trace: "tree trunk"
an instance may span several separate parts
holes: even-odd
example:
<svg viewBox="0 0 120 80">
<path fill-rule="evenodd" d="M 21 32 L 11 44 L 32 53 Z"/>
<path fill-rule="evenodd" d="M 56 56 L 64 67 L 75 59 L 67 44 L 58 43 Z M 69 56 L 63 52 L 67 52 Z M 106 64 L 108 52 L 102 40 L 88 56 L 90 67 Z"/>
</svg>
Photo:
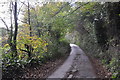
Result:
<svg viewBox="0 0 120 80">
<path fill-rule="evenodd" d="M 30 10 L 29 1 L 28 4 L 28 21 L 30 33 L 30 37 L 32 37 L 32 29 L 30 23 Z M 29 51 L 28 54 L 29 60 L 31 57 L 32 49 L 31 51 L 32 46 L 30 45 L 27 46 L 29 47 L 28 50 Z M 31 38 L 30 39 L 31 41 Z"/>
<path fill-rule="evenodd" d="M 108 3 L 107 6 L 107 13 L 109 21 L 109 28 L 108 26 L 109 33 L 108 31 L 110 38 L 110 39 L 114 39 L 115 40 L 114 43 L 117 44 L 115 45 L 120 44 L 120 8 L 119 10 L 120 6 L 120 2 L 115 2 L 113 3 Z"/>
<path fill-rule="evenodd" d="M 17 19 L 18 21 L 17 14 L 17 1 L 15 1 L 14 10 L 14 17 L 15 25 L 15 29 L 13 38 L 13 42 L 11 48 L 14 53 L 15 53 L 14 55 L 16 58 L 17 54 L 16 41 L 17 37 L 18 27 Z"/>
<path fill-rule="evenodd" d="M 96 21 L 95 19 L 95 27 L 94 25 L 96 34 L 98 44 L 104 52 L 106 50 L 108 49 L 107 40 L 108 42 L 107 33 L 106 35 L 107 31 L 106 28 L 104 24 L 104 20 L 102 19 L 100 19 L 100 15 L 97 19 Z"/>
<path fill-rule="evenodd" d="M 28 22 L 30 29 L 29 27 L 30 33 L 30 38 L 32 35 L 32 29 L 30 23 L 30 10 L 29 1 L 28 4 Z"/>
</svg>

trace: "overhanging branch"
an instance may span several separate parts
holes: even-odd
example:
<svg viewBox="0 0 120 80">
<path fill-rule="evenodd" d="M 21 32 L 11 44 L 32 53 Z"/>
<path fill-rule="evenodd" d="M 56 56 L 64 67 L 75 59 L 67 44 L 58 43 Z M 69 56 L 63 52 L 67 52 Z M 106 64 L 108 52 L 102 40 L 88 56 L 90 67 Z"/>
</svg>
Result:
<svg viewBox="0 0 120 80">
<path fill-rule="evenodd" d="M 83 6 L 88 4 L 89 2 L 86 3 L 81 5 L 74 10 L 68 14 L 62 17 L 65 17 L 72 14 L 76 11 Z"/>
<path fill-rule="evenodd" d="M 70 4 L 70 3 L 67 2 L 66 4 L 62 5 L 58 11 L 53 15 L 53 17 L 60 13 L 61 10 L 66 6 Z"/>
<path fill-rule="evenodd" d="M 4 20 L 0 17 L 1 21 L 3 22 L 6 27 L 7 31 L 9 31 L 9 30 L 8 26 Z"/>
</svg>

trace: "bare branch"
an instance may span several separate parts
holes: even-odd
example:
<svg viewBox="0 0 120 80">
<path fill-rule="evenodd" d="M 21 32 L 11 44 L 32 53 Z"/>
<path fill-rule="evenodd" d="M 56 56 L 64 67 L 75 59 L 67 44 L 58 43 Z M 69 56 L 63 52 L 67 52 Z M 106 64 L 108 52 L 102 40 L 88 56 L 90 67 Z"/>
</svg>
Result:
<svg viewBox="0 0 120 80">
<path fill-rule="evenodd" d="M 67 15 L 63 16 L 64 17 L 68 16 L 68 15 L 72 14 L 76 11 L 83 6 L 88 4 L 89 2 L 86 3 L 81 5 L 71 12 Z"/>
<path fill-rule="evenodd" d="M 19 19 L 17 20 L 23 23 L 27 23 L 26 24 L 28 23 L 22 20 Z"/>
<path fill-rule="evenodd" d="M 19 9 L 18 12 L 18 16 L 20 12 L 22 7 L 23 7 L 24 4 L 23 3 L 26 1 L 24 1 Z"/>
<path fill-rule="evenodd" d="M 57 15 L 59 13 L 60 13 L 61 10 L 66 6 L 70 4 L 70 3 L 67 2 L 66 4 L 62 5 L 58 11 L 53 15 L 53 17 Z"/>
<path fill-rule="evenodd" d="M 28 5 L 21 1 L 19 2 L 23 3 L 27 8 L 28 6 Z M 34 7 L 29 6 L 31 7 L 29 8 L 34 10 Z"/>
<path fill-rule="evenodd" d="M 8 26 L 4 20 L 0 17 L 1 21 L 3 22 L 6 27 L 7 31 L 9 31 L 9 30 Z"/>
</svg>

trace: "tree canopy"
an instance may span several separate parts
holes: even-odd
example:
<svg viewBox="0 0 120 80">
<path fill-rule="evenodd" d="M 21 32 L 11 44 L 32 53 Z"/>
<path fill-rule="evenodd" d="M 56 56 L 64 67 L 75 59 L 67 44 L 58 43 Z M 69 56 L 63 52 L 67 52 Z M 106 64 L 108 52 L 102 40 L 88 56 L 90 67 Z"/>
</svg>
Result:
<svg viewBox="0 0 120 80">
<path fill-rule="evenodd" d="M 24 8 L 20 7 L 20 10 L 18 7 L 18 2 L 12 2 L 11 0 L 10 4 L 11 8 L 9 6 L 11 18 L 10 16 L 11 26 L 9 27 L 1 16 L 0 18 L 6 27 L 6 29 L 0 29 L 0 33 L 1 32 L 6 30 L 7 33 L 2 32 L 4 33 L 0 37 L 4 36 L 2 42 L 3 44 L 1 48 L 3 51 L 2 55 L 3 57 L 3 63 L 2 68 L 3 66 L 4 77 L 6 73 L 7 75 L 7 68 L 13 66 L 17 69 L 18 68 L 24 68 L 25 65 L 32 64 L 41 64 L 45 63 L 50 60 L 54 60 L 59 58 L 67 54 L 69 54 L 70 50 L 69 42 L 70 43 L 74 43 L 80 46 L 85 52 L 94 57 L 101 60 L 101 61 L 107 68 L 112 74 L 111 78 L 116 78 L 120 77 L 120 72 L 119 68 L 120 64 L 119 59 L 120 61 L 120 50 L 119 52 L 120 46 L 120 12 L 119 8 L 120 6 L 120 2 L 108 2 L 104 3 L 96 2 L 77 2 L 73 3 L 69 2 L 49 2 L 41 3 L 32 2 L 36 5 L 32 6 L 32 3 L 28 2 L 19 2 L 24 5 Z M 20 24 L 17 22 L 20 20 L 18 16 L 19 12 L 20 11 L 21 11 L 23 16 Z"/>
</svg>

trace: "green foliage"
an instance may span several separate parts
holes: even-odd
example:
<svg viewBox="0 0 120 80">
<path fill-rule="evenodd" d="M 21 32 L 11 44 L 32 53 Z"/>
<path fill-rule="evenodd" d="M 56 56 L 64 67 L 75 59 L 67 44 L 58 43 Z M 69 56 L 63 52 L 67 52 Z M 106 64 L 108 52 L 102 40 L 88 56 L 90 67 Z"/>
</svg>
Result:
<svg viewBox="0 0 120 80">
<path fill-rule="evenodd" d="M 40 38 L 35 35 L 31 37 L 30 38 L 28 27 L 28 25 L 23 27 L 27 27 L 23 29 L 22 30 L 18 35 L 17 44 L 17 50 L 18 52 L 17 57 L 13 57 L 14 52 L 13 54 L 12 51 L 11 52 L 9 44 L 5 44 L 3 48 L 3 49 L 5 53 L 4 52 L 2 56 L 3 58 L 3 64 L 4 68 L 10 66 L 19 66 L 17 67 L 21 66 L 25 66 L 23 65 L 34 63 L 34 60 L 38 60 L 38 62 L 40 58 L 43 58 L 43 54 L 47 52 L 47 47 L 46 47 L 48 44 L 46 41 Z M 29 61 L 28 57 L 28 53 L 24 51 L 28 51 L 27 50 L 25 46 L 25 44 L 30 45 L 31 45 L 31 46 L 33 49 L 32 53 L 32 57 Z"/>
<path fill-rule="evenodd" d="M 53 60 L 65 55 L 70 52 L 70 48 L 69 43 L 74 43 L 80 45 L 80 46 L 86 53 L 90 53 L 93 56 L 100 59 L 102 63 L 106 65 L 111 72 L 113 73 L 112 78 L 117 78 L 120 72 L 119 69 L 119 59 L 120 59 L 118 51 L 115 49 L 118 49 L 119 45 L 117 42 L 119 34 L 114 32 L 113 25 L 119 24 L 117 23 L 120 19 L 116 18 L 116 20 L 114 17 L 119 17 L 120 15 L 120 14 L 114 11 L 118 9 L 114 6 L 114 3 L 108 3 L 102 4 L 95 2 L 87 3 L 74 3 L 73 6 L 71 4 L 67 5 L 67 3 L 58 2 L 54 3 L 50 2 L 48 3 L 42 5 L 44 6 L 37 5 L 33 8 L 30 8 L 30 25 L 27 24 L 28 20 L 28 15 L 27 8 L 23 9 L 25 10 L 24 15 L 23 21 L 25 22 L 24 24 L 19 26 L 18 36 L 17 41 L 17 49 L 18 53 L 16 58 L 11 55 L 14 54 L 10 50 L 10 46 L 7 44 L 4 45 L 4 50 L 7 54 L 3 53 L 3 59 L 4 67 L 7 67 L 12 65 L 17 66 L 21 66 L 23 67 L 28 64 L 29 64 L 30 67 L 32 64 L 38 64 L 45 63 L 49 60 Z M 27 45 L 32 48 L 28 50 L 31 51 L 32 55 L 32 56 L 29 60 L 28 57 L 28 52 L 25 52 L 29 49 L 27 49 L 25 45 Z M 30 36 L 30 31 L 29 29 L 31 25 L 32 31 L 32 36 Z M 111 13 L 117 14 L 119 15 L 113 16 L 111 17 Z M 118 27 L 114 28 L 118 30 Z M 117 36 L 115 35 L 113 34 L 117 34 Z M 98 44 L 103 43 L 100 45 Z M 115 50 L 110 50 L 113 49 Z"/>
<path fill-rule="evenodd" d="M 35 9 L 30 8 L 30 25 L 27 24 L 28 16 L 27 9 L 25 10 L 24 17 L 23 21 L 27 23 L 25 23 L 21 25 L 19 25 L 19 29 L 17 39 L 17 51 L 18 53 L 16 57 L 13 57 L 13 54 L 11 50 L 10 51 L 10 46 L 9 44 L 5 44 L 4 47 L 4 51 L 7 54 L 3 53 L 3 65 L 4 69 L 11 66 L 15 66 L 24 68 L 25 64 L 26 65 L 32 66 L 32 64 L 38 64 L 45 63 L 49 60 L 60 58 L 62 56 L 69 54 L 70 50 L 70 47 L 68 42 L 64 38 L 67 31 L 69 31 L 70 27 L 74 25 L 68 22 L 70 21 L 65 18 L 62 17 L 68 13 L 67 11 L 71 8 L 70 7 L 69 5 L 65 7 L 67 9 L 63 9 L 60 13 L 55 16 L 54 16 L 59 9 L 63 5 L 67 3 L 61 3 L 57 2 L 59 3 L 49 3 L 45 5 L 41 6 L 36 5 Z M 30 36 L 30 31 L 29 29 L 31 25 L 32 31 L 32 36 Z M 30 59 L 28 55 L 30 51 L 31 55 L 31 57 Z M 27 48 L 28 47 L 30 48 Z"/>
<path fill-rule="evenodd" d="M 77 39 L 75 43 L 78 43 L 80 46 L 85 52 L 90 54 L 90 55 L 95 57 L 101 60 L 102 63 L 107 66 L 109 71 L 112 72 L 113 75 L 111 76 L 114 78 L 118 78 L 120 73 L 119 69 L 120 63 L 119 61 L 120 57 L 118 57 L 119 55 L 119 50 L 118 50 L 120 46 L 119 42 L 118 42 L 119 40 L 117 35 L 120 35 L 119 32 L 117 24 L 118 25 L 119 25 L 118 18 L 119 12 L 118 14 L 118 10 L 117 12 L 119 6 L 118 4 L 120 3 L 107 3 L 103 4 L 97 3 L 89 3 L 86 5 L 84 5 L 79 9 L 72 14 L 68 16 L 71 17 L 75 16 L 74 17 L 76 20 L 78 25 L 77 26 L 76 25 L 74 30 L 79 32 L 79 34 L 75 34 L 80 36 L 76 36 L 72 37 L 75 39 L 76 37 L 78 40 L 77 42 Z M 76 7 L 77 7 L 83 4 L 84 3 L 76 3 Z M 115 19 L 115 15 L 116 13 L 116 17 Z M 115 26 L 112 25 L 116 25 L 116 29 Z M 72 20 L 74 21 L 73 17 Z M 95 23 L 98 22 L 99 24 Z M 72 38 L 71 41 L 72 43 Z M 115 6 L 116 4 L 116 8 Z M 114 19 L 113 17 L 114 15 Z"/>
<path fill-rule="evenodd" d="M 18 39 L 17 48 L 20 54 L 19 58 L 24 57 L 21 55 L 26 53 L 25 52 L 21 50 L 26 50 L 25 44 L 30 45 L 33 49 L 32 54 L 33 52 L 32 56 L 33 55 L 32 57 L 38 58 L 42 57 L 42 56 L 46 51 L 47 53 L 47 47 L 45 47 L 49 44 L 44 40 L 43 40 L 36 35 L 33 35 L 31 38 L 29 34 L 29 29 L 28 28 L 30 27 L 27 27 L 23 29 L 22 30 L 18 35 Z M 28 29 L 28 33 L 27 31 Z"/>
</svg>

